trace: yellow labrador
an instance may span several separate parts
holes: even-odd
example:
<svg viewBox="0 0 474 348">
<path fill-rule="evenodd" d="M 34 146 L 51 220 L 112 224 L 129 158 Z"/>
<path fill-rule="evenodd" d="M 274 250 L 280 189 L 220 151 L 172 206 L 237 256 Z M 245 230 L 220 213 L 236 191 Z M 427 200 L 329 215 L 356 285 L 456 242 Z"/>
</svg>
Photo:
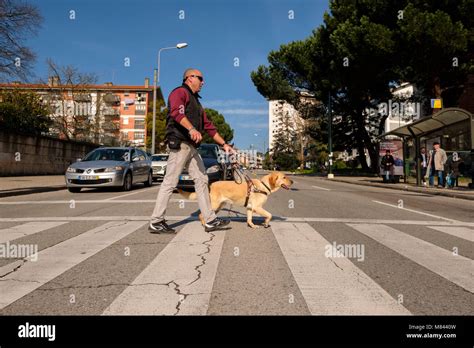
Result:
<svg viewBox="0 0 474 348">
<path fill-rule="evenodd" d="M 252 217 L 254 212 L 264 217 L 265 219 L 263 226 L 269 228 L 269 223 L 272 217 L 271 213 L 262 208 L 266 202 L 270 194 L 282 188 L 288 190 L 294 182 L 283 173 L 275 171 L 269 174 L 264 176 L 260 179 L 252 179 L 253 184 L 260 192 L 254 192 L 253 186 L 247 201 L 247 182 L 243 179 L 241 184 L 234 181 L 221 181 L 215 182 L 210 185 L 210 193 L 211 207 L 216 213 L 222 208 L 225 203 L 231 203 L 231 204 L 245 207 L 246 200 L 247 202 L 247 223 L 250 228 L 259 228 L 252 221 Z M 196 200 L 196 193 L 178 190 L 180 194 L 191 200 Z M 204 224 L 202 213 L 199 216 L 202 224 Z"/>
</svg>

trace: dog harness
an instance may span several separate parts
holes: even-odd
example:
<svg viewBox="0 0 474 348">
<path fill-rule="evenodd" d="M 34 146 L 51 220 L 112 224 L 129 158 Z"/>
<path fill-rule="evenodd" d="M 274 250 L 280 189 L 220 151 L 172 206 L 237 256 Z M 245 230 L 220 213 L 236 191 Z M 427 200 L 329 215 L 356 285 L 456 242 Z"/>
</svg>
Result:
<svg viewBox="0 0 474 348">
<path fill-rule="evenodd" d="M 268 193 L 257 188 L 250 178 L 249 179 L 246 175 L 247 189 L 247 193 L 245 202 L 244 207 L 247 207 L 250 195 L 251 192 L 264 194 L 267 195 L 268 195 Z M 261 181 L 261 182 L 269 192 L 270 194 L 271 190 L 266 184 Z M 253 191 L 252 189 L 253 186 Z"/>
<path fill-rule="evenodd" d="M 244 177 L 246 181 L 247 185 L 247 193 L 245 202 L 244 207 L 247 207 L 250 195 L 251 192 L 264 194 L 267 195 L 272 192 L 271 191 L 271 190 L 264 182 L 260 181 L 268 191 L 268 193 L 257 188 L 251 179 L 243 170 L 241 166 L 238 162 L 234 162 L 233 164 L 232 162 L 232 169 L 236 175 L 242 179 L 242 177 Z M 234 179 L 237 184 L 237 179 L 235 179 Z M 243 182 L 241 180 L 241 182 L 239 184 Z M 235 174 L 234 177 L 235 178 Z"/>
</svg>

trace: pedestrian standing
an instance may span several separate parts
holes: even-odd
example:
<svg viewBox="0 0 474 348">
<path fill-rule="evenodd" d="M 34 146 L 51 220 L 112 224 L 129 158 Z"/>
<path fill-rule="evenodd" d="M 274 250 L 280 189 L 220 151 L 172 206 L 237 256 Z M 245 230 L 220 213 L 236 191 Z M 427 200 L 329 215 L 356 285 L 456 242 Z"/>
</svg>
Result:
<svg viewBox="0 0 474 348">
<path fill-rule="evenodd" d="M 430 187 L 434 187 L 434 177 L 437 176 L 437 188 L 444 188 L 444 166 L 447 160 L 447 156 L 445 151 L 441 148 L 439 142 L 435 142 L 433 145 L 433 149 L 429 158 L 428 167 L 430 171 L 429 179 L 429 183 Z"/>
<path fill-rule="evenodd" d="M 390 154 L 390 150 L 386 150 L 386 154 L 382 157 L 381 164 L 382 168 L 384 171 L 385 177 L 385 181 L 388 182 L 392 182 L 393 180 L 394 159 L 392 155 Z"/>
<path fill-rule="evenodd" d="M 235 152 L 217 132 L 216 128 L 208 118 L 199 100 L 200 96 L 198 92 L 202 89 L 204 82 L 203 74 L 197 69 L 187 69 L 183 75 L 182 85 L 174 89 L 170 94 L 168 100 L 168 114 L 166 120 L 166 134 L 165 138 L 170 154 L 168 158 L 166 173 L 157 196 L 156 203 L 149 226 L 149 232 L 154 233 L 177 233 L 174 229 L 168 226 L 165 220 L 165 213 L 170 198 L 178 182 L 183 169 L 187 167 L 190 175 L 194 182 L 199 207 L 205 222 L 204 228 L 206 232 L 211 232 L 229 224 L 229 220 L 219 219 L 211 208 L 208 184 L 208 178 L 203 161 L 197 150 L 202 138 L 202 132 L 206 131 L 208 135 L 227 152 Z"/>
<path fill-rule="evenodd" d="M 426 179 L 428 164 L 428 160 L 425 147 L 422 147 L 420 150 L 421 168 L 421 174 L 423 186 L 427 186 Z"/>
</svg>

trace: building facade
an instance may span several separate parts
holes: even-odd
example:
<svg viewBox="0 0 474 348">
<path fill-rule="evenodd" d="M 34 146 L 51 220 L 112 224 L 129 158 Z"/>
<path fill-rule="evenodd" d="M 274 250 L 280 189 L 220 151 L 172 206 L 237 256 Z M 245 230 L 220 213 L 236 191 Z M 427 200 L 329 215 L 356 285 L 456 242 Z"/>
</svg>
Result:
<svg viewBox="0 0 474 348">
<path fill-rule="evenodd" d="M 26 84 L 18 83 L 0 84 L 0 90 L 10 90 L 29 91 L 39 94 L 43 102 L 50 110 L 50 117 L 55 121 L 50 130 L 50 135 L 63 139 L 69 139 L 92 142 L 107 145 L 121 146 L 128 145 L 144 148 L 146 143 L 146 114 L 153 100 L 153 86 L 150 86 L 148 77 L 143 86 L 129 85 L 114 85 L 110 82 L 99 85 L 60 85 L 57 78 L 50 77 L 47 84 Z M 163 99 L 161 92 L 158 88 L 157 93 L 157 99 Z"/>
</svg>

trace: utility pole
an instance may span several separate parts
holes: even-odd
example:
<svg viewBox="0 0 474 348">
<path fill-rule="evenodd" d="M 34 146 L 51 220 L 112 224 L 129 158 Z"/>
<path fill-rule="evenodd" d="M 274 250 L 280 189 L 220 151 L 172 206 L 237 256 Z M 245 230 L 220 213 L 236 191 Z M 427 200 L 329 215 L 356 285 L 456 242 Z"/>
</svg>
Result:
<svg viewBox="0 0 474 348">
<path fill-rule="evenodd" d="M 332 150 L 332 118 L 331 97 L 331 92 L 329 92 L 328 105 L 328 135 L 329 165 L 328 178 L 330 179 L 334 178 L 334 174 L 332 172 L 333 153 Z"/>
<path fill-rule="evenodd" d="M 152 143 L 151 152 L 152 156 L 155 152 L 155 144 L 156 124 L 156 108 L 157 88 L 157 69 L 154 69 L 154 81 L 153 100 L 153 112 L 152 131 Z"/>
</svg>

